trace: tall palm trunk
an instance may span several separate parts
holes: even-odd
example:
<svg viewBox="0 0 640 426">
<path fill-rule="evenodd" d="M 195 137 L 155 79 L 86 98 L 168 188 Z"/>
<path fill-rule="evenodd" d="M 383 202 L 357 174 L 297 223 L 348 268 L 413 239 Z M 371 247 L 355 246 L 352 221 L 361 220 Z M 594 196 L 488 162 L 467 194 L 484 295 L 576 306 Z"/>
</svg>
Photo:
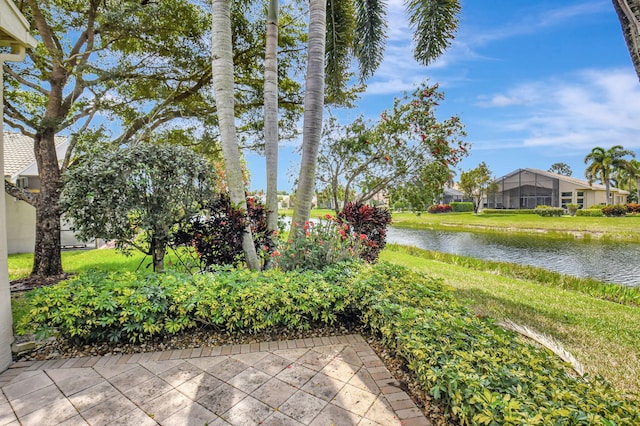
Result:
<svg viewBox="0 0 640 426">
<path fill-rule="evenodd" d="M 266 40 L 264 86 L 264 128 L 267 186 L 266 198 L 267 216 L 267 228 L 271 236 L 278 228 L 277 174 L 278 170 L 278 67 L 277 59 L 278 39 L 278 0 L 270 0 L 266 23 Z M 269 266 L 268 261 L 265 267 Z"/>
<path fill-rule="evenodd" d="M 302 159 L 297 189 L 292 229 L 300 229 L 310 216 L 312 201 L 315 189 L 315 180 L 317 159 L 322 127 L 324 100 L 326 24 L 326 0 L 310 0 L 309 38 L 303 123 Z"/>
<path fill-rule="evenodd" d="M 242 208 L 246 213 L 247 207 L 244 183 L 242 177 L 240 157 L 235 125 L 234 96 L 234 74 L 231 23 L 230 0 L 212 0 L 212 63 L 213 83 L 221 138 L 221 142 L 226 174 L 230 195 L 230 199 L 234 206 Z M 242 244 L 248 268 L 258 270 L 260 266 L 255 247 L 250 225 L 248 224 L 243 235 Z"/>
<path fill-rule="evenodd" d="M 34 151 L 39 171 L 41 186 L 40 191 L 35 199 L 36 217 L 36 236 L 34 252 L 34 263 L 31 276 L 55 276 L 63 273 L 61 261 L 61 213 L 58 205 L 61 192 L 61 180 L 54 140 L 55 131 L 50 128 L 42 132 L 37 133 L 34 139 Z"/>
</svg>

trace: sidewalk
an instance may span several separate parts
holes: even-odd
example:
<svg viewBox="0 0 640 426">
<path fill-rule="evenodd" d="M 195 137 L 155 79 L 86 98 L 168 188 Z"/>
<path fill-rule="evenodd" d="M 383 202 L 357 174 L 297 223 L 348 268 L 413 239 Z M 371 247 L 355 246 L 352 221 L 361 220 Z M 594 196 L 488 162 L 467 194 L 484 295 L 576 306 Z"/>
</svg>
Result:
<svg viewBox="0 0 640 426">
<path fill-rule="evenodd" d="M 406 426 L 431 424 L 393 378 L 380 359 L 360 335 L 267 342 L 147 353 L 41 361 L 19 362 L 0 375 L 0 426 L 35 425 L 209 425 L 337 425 L 401 425 Z"/>
</svg>

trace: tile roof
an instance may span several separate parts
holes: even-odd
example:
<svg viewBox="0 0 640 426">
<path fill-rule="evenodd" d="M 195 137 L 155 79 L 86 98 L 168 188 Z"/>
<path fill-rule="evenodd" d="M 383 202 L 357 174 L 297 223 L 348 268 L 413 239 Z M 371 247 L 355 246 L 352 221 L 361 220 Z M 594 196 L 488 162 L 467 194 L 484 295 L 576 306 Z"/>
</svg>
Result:
<svg viewBox="0 0 640 426">
<path fill-rule="evenodd" d="M 4 132 L 4 173 L 5 177 L 15 178 L 24 170 L 35 163 L 34 144 L 33 139 L 20 133 L 10 132 Z M 55 136 L 55 143 L 57 147 L 67 142 L 67 136 Z"/>
</svg>

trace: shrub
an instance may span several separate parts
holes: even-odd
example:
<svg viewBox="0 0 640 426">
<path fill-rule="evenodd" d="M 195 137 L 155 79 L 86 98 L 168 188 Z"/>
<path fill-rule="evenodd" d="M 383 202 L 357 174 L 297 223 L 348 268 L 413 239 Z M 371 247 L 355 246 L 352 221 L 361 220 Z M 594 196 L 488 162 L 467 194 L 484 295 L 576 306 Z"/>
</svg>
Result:
<svg viewBox="0 0 640 426">
<path fill-rule="evenodd" d="M 487 209 L 483 209 L 482 213 L 487 214 L 535 214 L 534 210 L 532 209 L 489 209 L 485 208 Z"/>
<path fill-rule="evenodd" d="M 242 245 L 242 237 L 247 223 L 247 219 L 243 211 L 232 206 L 228 194 L 219 194 L 219 196 L 209 202 L 206 207 L 209 216 L 192 218 L 188 223 L 182 225 L 180 230 L 176 232 L 173 242 L 173 247 L 186 246 L 194 251 L 180 252 L 182 255 L 181 264 L 188 266 L 195 263 L 201 271 L 208 270 L 215 265 L 241 265 L 245 260 Z M 247 200 L 248 215 L 257 251 L 266 257 L 273 252 L 274 242 L 267 230 L 266 209 L 264 205 L 251 196 Z"/>
<path fill-rule="evenodd" d="M 367 239 L 361 240 L 364 246 L 361 251 L 360 256 L 362 259 L 370 263 L 375 263 L 379 256 L 380 251 L 386 246 L 386 233 L 388 225 L 391 223 L 391 213 L 385 208 L 368 206 L 358 203 L 347 203 L 345 207 L 337 216 L 337 222 L 348 225 L 350 231 L 360 239 L 360 235 L 365 235 Z"/>
<path fill-rule="evenodd" d="M 570 203 L 566 205 L 566 207 L 568 211 L 571 216 L 575 216 L 576 213 L 580 207 L 580 204 Z"/>
<path fill-rule="evenodd" d="M 581 209 L 576 212 L 576 216 L 593 217 L 602 217 L 603 215 L 602 209 L 596 209 L 590 208 L 588 209 Z"/>
<path fill-rule="evenodd" d="M 621 217 L 626 216 L 627 210 L 627 209 L 626 205 L 616 204 L 618 205 L 608 205 L 603 207 L 602 210 L 603 215 L 607 217 Z"/>
<path fill-rule="evenodd" d="M 625 206 L 627 207 L 627 212 L 633 214 L 635 214 L 640 213 L 640 204 L 634 203 L 629 203 Z"/>
<path fill-rule="evenodd" d="M 473 212 L 474 210 L 474 206 L 472 202 L 451 202 L 450 205 L 452 209 L 453 212 Z"/>
<path fill-rule="evenodd" d="M 559 217 L 563 215 L 564 213 L 564 209 L 560 208 L 552 207 L 544 205 L 540 205 L 535 208 L 534 211 L 537 215 L 544 217 Z"/>
<path fill-rule="evenodd" d="M 284 271 L 301 270 L 319 271 L 327 267 L 346 260 L 357 259 L 361 257 L 362 252 L 366 247 L 364 243 L 367 238 L 366 235 L 354 234 L 350 232 L 348 224 L 340 224 L 330 215 L 326 215 L 325 219 L 318 222 L 309 222 L 305 223 L 301 232 L 305 232 L 303 238 L 291 238 L 280 243 L 278 250 L 272 252 L 276 265 Z"/>
<path fill-rule="evenodd" d="M 640 424 L 640 410 L 634 400 L 628 399 L 599 379 L 587 381 L 573 377 L 565 371 L 563 362 L 544 349 L 522 342 L 515 334 L 503 330 L 459 304 L 441 282 L 401 267 L 384 263 L 370 266 L 342 263 L 319 272 L 292 272 L 219 269 L 215 274 L 190 275 L 171 273 L 157 275 L 137 273 L 88 273 L 49 287 L 38 288 L 28 295 L 32 308 L 24 320 L 44 332 L 56 328 L 61 335 L 82 341 L 109 340 L 139 340 L 171 334 L 203 324 L 230 331 L 256 332 L 274 327 L 305 329 L 316 323 L 332 323 L 344 317 L 358 318 L 380 336 L 388 347 L 404 358 L 425 392 L 443 403 L 460 424 Z"/>
<path fill-rule="evenodd" d="M 439 204 L 437 205 L 433 205 L 428 208 L 428 213 L 435 213 L 433 214 L 442 213 L 448 213 L 453 211 L 451 205 L 447 204 Z"/>
</svg>

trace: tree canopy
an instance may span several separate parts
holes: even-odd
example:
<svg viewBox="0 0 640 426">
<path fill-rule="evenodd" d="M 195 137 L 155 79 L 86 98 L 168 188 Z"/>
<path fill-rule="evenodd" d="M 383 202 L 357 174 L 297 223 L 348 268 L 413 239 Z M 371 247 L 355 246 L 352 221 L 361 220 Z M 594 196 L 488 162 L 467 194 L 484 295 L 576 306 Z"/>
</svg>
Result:
<svg viewBox="0 0 640 426">
<path fill-rule="evenodd" d="M 472 198 L 474 206 L 474 213 L 478 213 L 481 204 L 484 197 L 490 189 L 491 184 L 493 180 L 492 174 L 485 162 L 481 162 L 476 168 L 462 172 L 460 175 L 459 189 L 468 197 Z"/>
</svg>

